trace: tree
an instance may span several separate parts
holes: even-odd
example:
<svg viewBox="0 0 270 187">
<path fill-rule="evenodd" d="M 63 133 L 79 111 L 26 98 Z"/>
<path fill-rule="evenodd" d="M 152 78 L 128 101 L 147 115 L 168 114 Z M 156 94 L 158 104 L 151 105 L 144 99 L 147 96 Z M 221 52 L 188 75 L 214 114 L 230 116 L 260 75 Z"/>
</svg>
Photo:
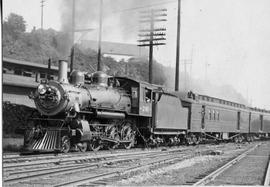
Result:
<svg viewBox="0 0 270 187">
<path fill-rule="evenodd" d="M 21 34 L 25 32 L 26 28 L 26 24 L 24 18 L 22 16 L 12 13 L 10 13 L 7 18 L 5 22 L 4 20 L 3 27 L 3 33 L 4 35 L 8 34 L 12 36 L 15 39 L 17 39 Z"/>
<path fill-rule="evenodd" d="M 135 58 L 131 58 L 128 60 L 128 64 L 130 64 L 128 69 L 129 73 L 130 76 L 139 80 L 142 80 L 148 82 L 149 78 L 149 68 L 148 64 L 149 62 L 147 58 L 139 57 L 133 57 Z M 160 64 L 156 61 L 154 59 L 153 66 L 153 83 L 156 84 L 160 85 L 164 85 L 166 81 L 166 77 L 164 73 L 164 66 Z"/>
</svg>

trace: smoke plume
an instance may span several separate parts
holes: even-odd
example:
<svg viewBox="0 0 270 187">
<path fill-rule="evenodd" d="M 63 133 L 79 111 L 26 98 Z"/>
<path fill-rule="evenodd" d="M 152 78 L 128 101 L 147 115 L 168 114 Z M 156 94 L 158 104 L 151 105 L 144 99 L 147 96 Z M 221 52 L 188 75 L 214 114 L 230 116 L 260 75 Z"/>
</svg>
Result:
<svg viewBox="0 0 270 187">
<path fill-rule="evenodd" d="M 166 1 L 146 0 L 103 0 L 103 28 L 102 37 L 104 41 L 109 40 L 111 41 L 116 39 L 128 42 L 132 41 L 136 41 L 138 32 L 140 25 L 138 21 L 139 17 L 140 11 L 147 10 L 151 8 L 163 8 Z M 97 39 L 99 23 L 100 4 L 101 0 L 75 0 L 75 29 L 94 29 L 87 33 L 88 37 L 94 37 L 90 39 Z M 61 14 L 62 30 L 70 32 L 72 24 L 72 10 L 73 0 L 62 0 L 61 5 Z M 78 33 L 79 37 L 83 34 L 82 33 Z"/>
</svg>

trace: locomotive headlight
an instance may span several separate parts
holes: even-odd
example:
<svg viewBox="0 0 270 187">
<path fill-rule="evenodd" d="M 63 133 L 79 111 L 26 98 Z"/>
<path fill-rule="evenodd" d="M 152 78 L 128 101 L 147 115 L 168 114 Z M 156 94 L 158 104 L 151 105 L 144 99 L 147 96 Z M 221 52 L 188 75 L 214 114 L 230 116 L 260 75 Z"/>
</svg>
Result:
<svg viewBox="0 0 270 187">
<path fill-rule="evenodd" d="M 45 94 L 46 90 L 46 86 L 41 84 L 41 85 L 38 86 L 38 93 L 42 95 Z"/>
</svg>

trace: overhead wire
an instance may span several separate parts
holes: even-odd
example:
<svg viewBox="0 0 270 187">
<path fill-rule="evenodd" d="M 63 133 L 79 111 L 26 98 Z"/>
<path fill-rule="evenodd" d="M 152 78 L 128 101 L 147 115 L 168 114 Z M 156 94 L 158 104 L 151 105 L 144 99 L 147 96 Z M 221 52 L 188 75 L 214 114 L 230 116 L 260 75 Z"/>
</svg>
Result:
<svg viewBox="0 0 270 187">
<path fill-rule="evenodd" d="M 110 12 L 108 12 L 113 14 L 117 13 L 121 13 L 124 12 L 137 10 L 140 9 L 152 7 L 157 6 L 164 4 L 177 3 L 177 2 L 176 0 L 173 0 L 164 2 L 149 4 L 150 5 L 136 7 L 124 9 L 116 10 Z M 97 28 L 90 28 L 93 30 L 99 29 Z"/>
<path fill-rule="evenodd" d="M 176 3 L 178 2 L 176 0 L 173 0 L 164 2 L 149 4 L 150 5 L 136 7 L 119 10 L 115 10 L 109 13 L 120 13 L 128 11 L 132 11 L 145 8 L 148 8 L 161 5 L 165 4 Z"/>
<path fill-rule="evenodd" d="M 177 3 L 177 1 L 175 0 L 169 0 L 171 1 L 161 2 L 156 3 L 145 5 L 146 6 L 141 6 L 130 8 L 124 9 L 114 10 L 110 12 L 107 13 L 109 14 L 116 14 L 123 13 L 131 11 L 135 11 L 136 10 L 148 8 L 162 5 L 166 4 Z M 136 25 L 137 26 L 133 26 L 126 28 L 125 26 L 125 31 L 134 30 L 136 28 L 141 27 Z M 86 33 L 85 33 L 81 35 L 77 41 L 79 41 L 86 36 Z M 95 30 L 99 28 L 97 28 L 92 29 Z"/>
</svg>

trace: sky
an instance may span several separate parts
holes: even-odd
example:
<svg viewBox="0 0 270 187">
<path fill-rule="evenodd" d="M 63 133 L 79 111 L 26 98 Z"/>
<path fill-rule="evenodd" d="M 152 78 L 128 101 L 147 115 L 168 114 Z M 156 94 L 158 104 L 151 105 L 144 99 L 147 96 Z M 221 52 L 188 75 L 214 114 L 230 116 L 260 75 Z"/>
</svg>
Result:
<svg viewBox="0 0 270 187">
<path fill-rule="evenodd" d="M 268 0 L 182 0 L 181 7 L 181 45 L 180 56 L 181 62 L 186 60 L 193 65 L 188 65 L 188 71 L 194 79 L 205 79 L 210 82 L 217 85 L 230 84 L 240 93 L 251 102 L 253 106 L 270 109 L 270 77 L 269 73 L 270 67 L 270 1 Z M 137 38 L 138 30 L 143 26 L 138 23 L 136 16 L 138 12 L 146 9 L 138 7 L 146 7 L 151 5 L 151 8 L 167 8 L 167 21 L 161 25 L 167 28 L 166 35 L 166 46 L 156 47 L 154 51 L 154 57 L 159 62 L 166 66 L 175 67 L 177 0 L 103 0 L 104 11 L 103 34 L 103 40 L 108 41 L 128 43 L 137 43 Z M 41 16 L 40 0 L 3 0 L 3 18 L 7 17 L 8 14 L 12 12 L 23 16 L 27 24 L 27 30 L 30 31 L 34 26 L 40 28 Z M 99 0 L 82 0 L 76 0 L 77 6 L 77 28 L 94 28 L 93 32 L 85 35 L 79 34 L 75 35 L 77 43 L 82 39 L 97 39 L 98 35 L 98 10 Z M 68 19 L 66 12 L 70 12 L 65 5 L 68 0 L 45 0 L 44 13 L 44 28 L 51 28 L 58 30 L 63 28 L 63 19 Z M 183 71 L 183 63 L 181 63 L 179 68 Z"/>
</svg>

